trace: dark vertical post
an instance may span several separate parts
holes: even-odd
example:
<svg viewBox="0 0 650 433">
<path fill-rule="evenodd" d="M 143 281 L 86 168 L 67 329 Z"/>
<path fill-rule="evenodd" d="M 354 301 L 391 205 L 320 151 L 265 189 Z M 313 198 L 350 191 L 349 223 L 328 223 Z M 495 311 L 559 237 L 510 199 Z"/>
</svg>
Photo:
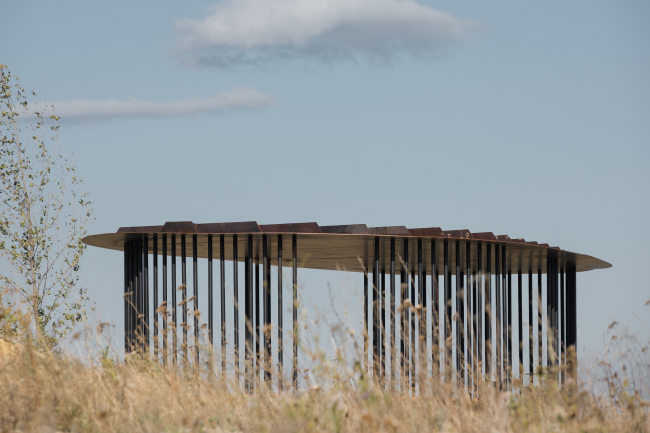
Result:
<svg viewBox="0 0 650 433">
<path fill-rule="evenodd" d="M 468 386 L 472 386 L 473 380 L 473 354 L 474 342 L 473 313 L 473 285 L 471 259 L 471 244 L 468 240 L 466 243 L 466 286 L 465 291 L 466 305 L 465 309 L 467 313 L 465 322 L 467 338 L 467 353 L 466 357 L 467 363 L 467 376 Z"/>
<path fill-rule="evenodd" d="M 260 380 L 260 366 L 262 359 L 261 345 L 263 337 L 261 324 L 263 321 L 261 314 L 260 285 L 260 270 L 259 257 L 257 257 L 257 262 L 255 266 L 255 309 L 254 320 L 255 326 L 254 330 L 255 350 L 255 361 L 256 365 L 255 374 L 256 380 Z"/>
<path fill-rule="evenodd" d="M 368 304 L 369 300 L 368 283 L 368 268 L 366 265 L 363 272 L 364 284 L 364 329 L 363 333 L 364 355 L 364 364 L 367 374 L 370 370 L 368 359 L 368 342 L 370 331 L 368 319 Z"/>
<path fill-rule="evenodd" d="M 408 239 L 405 237 L 403 244 L 402 265 L 400 275 L 401 297 L 400 322 L 401 322 L 400 336 L 401 348 L 401 373 L 402 379 L 406 381 L 408 376 L 408 361 L 407 354 L 409 330 L 408 325 L 408 310 L 406 307 L 406 302 L 408 299 L 408 279 L 409 275 L 408 270 Z M 405 388 L 401 387 L 402 391 L 405 391 Z"/>
<path fill-rule="evenodd" d="M 463 293 L 461 269 L 461 265 L 460 242 L 456 240 L 455 245 L 456 283 L 456 295 L 455 316 L 456 340 L 456 380 L 459 385 L 463 379 L 462 365 L 463 359 L 462 353 L 464 349 L 463 333 L 461 327 L 464 319 L 463 308 L 464 306 L 462 300 Z"/>
<path fill-rule="evenodd" d="M 415 393 L 416 360 L 417 357 L 416 352 L 416 342 L 417 338 L 416 331 L 416 307 L 417 303 L 415 281 L 415 268 L 411 272 L 411 316 L 410 349 L 410 357 L 411 361 L 410 368 L 411 385 Z"/>
<path fill-rule="evenodd" d="M 566 365 L 566 321 L 564 315 L 566 308 L 566 298 L 565 296 L 566 292 L 564 286 L 564 268 L 561 268 L 560 271 L 560 366 L 563 367 Z M 562 372 L 560 379 L 563 383 L 566 378 L 566 372 L 563 368 L 559 370 Z"/>
<path fill-rule="evenodd" d="M 269 255 L 270 249 L 267 235 L 263 235 L 263 272 L 264 316 L 264 359 L 265 363 L 264 374 L 265 380 L 270 386 L 272 377 L 271 374 L 272 363 L 271 348 L 272 343 L 271 324 L 271 286 L 270 263 Z"/>
<path fill-rule="evenodd" d="M 178 334 L 177 330 L 178 326 L 177 303 L 177 273 L 176 258 L 177 254 L 176 243 L 176 235 L 172 233 L 171 238 L 171 275 L 172 319 L 174 325 L 172 339 L 173 348 L 172 352 L 173 354 L 172 358 L 174 363 L 177 363 L 178 351 Z"/>
<path fill-rule="evenodd" d="M 187 289 L 187 282 L 186 247 L 186 235 L 182 234 L 181 237 L 181 284 L 182 288 L 181 292 L 183 309 L 182 310 L 182 318 L 183 344 L 182 342 L 183 350 L 183 358 L 184 362 L 187 362 L 188 348 L 188 336 L 187 332 L 188 326 Z"/>
<path fill-rule="evenodd" d="M 220 289 L 221 293 L 220 300 L 221 338 L 220 336 L 221 348 L 222 370 L 222 377 L 224 377 L 225 379 L 226 369 L 226 310 L 225 306 L 226 302 L 225 275 L 225 237 L 222 233 L 220 236 Z"/>
<path fill-rule="evenodd" d="M 523 384 L 524 372 L 523 347 L 523 298 L 523 293 L 522 270 L 519 267 L 517 275 L 518 291 L 517 297 L 518 305 L 518 315 L 517 313 L 518 321 L 518 360 L 519 378 Z"/>
<path fill-rule="evenodd" d="M 420 380 L 422 381 L 427 370 L 427 365 L 425 356 L 426 352 L 426 317 L 425 276 L 425 272 L 423 264 L 423 239 L 419 237 L 417 242 L 418 250 L 418 304 L 419 320 L 417 337 L 418 335 L 418 369 Z"/>
<path fill-rule="evenodd" d="M 293 344 L 293 373 L 292 373 L 294 388 L 297 389 L 298 383 L 298 330 L 297 317 L 298 297 L 297 293 L 298 289 L 297 268 L 297 236 L 293 234 L 292 241 L 292 255 L 293 277 Z"/>
<path fill-rule="evenodd" d="M 512 283 L 512 273 L 510 268 L 508 265 L 507 274 L 507 300 L 506 304 L 507 308 L 507 338 L 508 342 L 507 361 L 506 363 L 508 368 L 507 373 L 509 386 L 512 386 L 512 381 L 514 368 L 513 353 L 512 347 L 513 343 L 512 310 L 512 294 L 513 290 Z M 504 261 L 505 263 L 505 256 Z"/>
<path fill-rule="evenodd" d="M 482 376 L 482 364 L 484 363 L 483 350 L 483 334 L 482 330 L 483 326 L 483 312 L 484 282 L 482 264 L 482 243 L 477 243 L 477 276 L 478 280 L 477 289 L 478 300 L 477 305 L 477 365 L 477 378 Z"/>
<path fill-rule="evenodd" d="M 506 245 L 501 245 L 501 272 L 503 296 L 503 317 L 502 321 L 503 343 L 503 369 L 506 388 L 509 386 L 511 373 L 510 366 L 512 340 L 511 335 L 512 315 L 512 309 L 510 304 L 510 300 L 512 293 L 511 276 L 507 269 L 508 265 L 506 254 Z"/>
<path fill-rule="evenodd" d="M 140 320 L 141 310 L 141 291 L 140 287 L 141 279 L 141 265 L 142 261 L 141 252 L 141 240 L 134 240 L 133 255 L 133 315 L 132 322 L 134 327 L 133 330 L 133 350 L 140 351 L 141 349 L 140 343 L 141 341 L 141 324 Z"/>
<path fill-rule="evenodd" d="M 142 332 L 143 336 L 142 345 L 143 354 L 149 354 L 149 331 L 150 327 L 149 314 L 149 276 L 148 253 L 148 236 L 144 234 L 142 242 L 142 249 L 143 247 L 142 256 L 143 265 L 142 272 L 142 312 L 143 320 Z"/>
<path fill-rule="evenodd" d="M 213 281 L 213 236 L 209 234 L 207 239 L 208 245 L 208 335 L 209 341 L 211 348 L 213 347 L 214 323 L 214 301 L 213 292 L 214 288 Z"/>
<path fill-rule="evenodd" d="M 445 362 L 445 376 L 448 384 L 452 377 L 453 367 L 452 350 L 453 346 L 452 331 L 451 325 L 452 323 L 452 299 L 451 276 L 451 271 L 449 261 L 449 253 L 448 242 L 446 239 L 443 244 L 444 274 L 444 304 L 445 311 L 444 326 Z"/>
<path fill-rule="evenodd" d="M 278 299 L 278 327 L 277 331 L 278 339 L 278 359 L 279 367 L 278 382 L 279 390 L 283 391 L 284 379 L 283 354 L 283 332 L 284 328 L 283 323 L 283 301 L 282 297 L 283 293 L 282 266 L 282 235 L 278 235 L 277 240 L 278 244 L 277 248 L 278 254 L 277 266 L 278 278 L 278 285 L 277 289 Z"/>
<path fill-rule="evenodd" d="M 385 286 L 386 286 L 385 274 L 385 270 L 383 267 L 383 260 L 382 262 L 381 275 L 380 290 L 381 288 L 380 299 L 380 318 L 379 316 L 380 331 L 379 335 L 380 341 L 380 374 L 383 380 L 385 379 L 386 367 L 386 355 L 385 351 L 386 347 L 386 325 L 385 316 L 386 294 Z"/>
<path fill-rule="evenodd" d="M 168 287 L 167 280 L 168 276 L 167 253 L 167 235 L 163 233 L 162 238 L 162 302 L 164 306 L 163 311 L 162 323 L 163 335 L 163 363 L 166 363 L 168 359 L 167 348 L 168 350 L 168 329 L 167 325 L 169 312 L 171 311 L 168 304 Z"/>
<path fill-rule="evenodd" d="M 199 322 L 198 295 L 198 241 L 197 236 L 195 233 L 193 236 L 193 305 L 194 327 L 195 360 L 197 368 L 199 365 L 199 361 L 200 341 L 199 330 L 200 326 Z"/>
<path fill-rule="evenodd" d="M 379 320 L 379 238 L 375 236 L 374 243 L 373 281 L 373 357 L 372 355 L 373 363 L 373 378 L 376 379 L 380 376 L 379 368 L 380 362 L 380 352 L 379 348 L 380 344 L 379 327 L 380 327 Z"/>
<path fill-rule="evenodd" d="M 254 332 L 253 327 L 253 277 L 252 267 L 253 245 L 253 240 L 252 235 L 248 235 L 246 244 L 245 259 L 244 310 L 245 322 L 244 320 L 245 350 L 245 388 L 248 393 L 252 392 L 253 386 L 253 336 Z"/>
<path fill-rule="evenodd" d="M 502 314 L 501 310 L 502 306 L 501 280 L 500 275 L 501 270 L 500 267 L 500 252 L 499 245 L 495 244 L 495 286 L 496 320 L 496 328 L 495 332 L 496 340 L 496 372 L 497 382 L 500 388 L 502 385 L 502 328 L 503 327 L 501 322 Z"/>
<path fill-rule="evenodd" d="M 125 354 L 129 353 L 131 344 L 130 342 L 131 328 L 130 319 L 131 315 L 130 311 L 131 307 L 131 284 L 132 280 L 131 273 L 131 242 L 125 240 L 124 245 L 124 297 L 123 295 L 124 303 L 124 346 Z"/>
<path fill-rule="evenodd" d="M 553 337 L 552 326 L 552 308 L 553 310 L 552 301 L 552 258 L 547 255 L 546 260 L 547 264 L 546 269 L 546 291 L 547 295 L 546 304 L 546 323 L 547 345 L 546 349 L 547 359 L 547 366 L 549 369 L 549 373 L 553 364 L 552 353 L 552 341 Z"/>
<path fill-rule="evenodd" d="M 569 266 L 566 271 L 566 309 L 567 329 L 566 333 L 567 357 L 567 378 L 571 377 L 574 381 L 576 380 L 577 362 L 577 303 L 576 274 L 576 266 Z"/>
<path fill-rule="evenodd" d="M 485 316 L 484 323 L 485 327 L 484 331 L 485 345 L 485 373 L 488 381 L 491 381 L 492 359 L 492 353 L 493 353 L 491 340 L 492 332 L 492 302 L 491 298 L 492 284 L 492 268 L 491 257 L 492 245 L 488 243 L 486 246 L 486 268 L 485 289 L 484 293 L 485 297 L 484 301 L 485 305 Z"/>
<path fill-rule="evenodd" d="M 390 380 L 392 389 L 395 389 L 394 381 L 396 368 L 395 361 L 396 361 L 395 338 L 395 323 L 396 305 L 395 301 L 396 293 L 395 268 L 395 238 L 391 238 L 390 241 L 390 312 L 390 337 L 389 341 L 390 347 Z"/>
<path fill-rule="evenodd" d="M 537 319 L 538 325 L 538 369 L 541 369 L 543 365 L 543 333 L 542 320 L 543 316 L 542 297 L 542 278 L 541 261 L 538 270 L 538 297 L 537 301 L 538 309 L 538 315 Z"/>
<path fill-rule="evenodd" d="M 239 350 L 240 339 L 239 318 L 239 304 L 238 281 L 238 241 L 236 233 L 233 237 L 233 297 L 234 319 L 234 360 L 235 358 L 234 367 L 236 376 L 238 379 L 237 383 L 239 384 L 240 361 Z"/>
<path fill-rule="evenodd" d="M 156 359 L 159 357 L 159 340 L 158 333 L 159 335 L 158 304 L 158 238 L 157 234 L 153 234 L 152 243 L 153 241 L 153 291 L 153 324 L 152 322 L 154 333 L 154 355 Z"/>
<path fill-rule="evenodd" d="M 440 373 L 439 331 L 440 327 L 439 322 L 439 293 L 438 264 L 436 254 L 436 248 L 435 239 L 431 239 L 431 266 L 432 270 L 431 277 L 431 298 L 432 320 L 431 328 L 432 336 L 432 378 L 440 380 L 439 371 Z"/>
<path fill-rule="evenodd" d="M 534 369 L 534 321 L 533 302 L 534 304 L 533 277 L 532 264 L 530 264 L 530 268 L 528 274 L 528 321 L 529 319 L 528 328 L 528 332 L 529 366 L 530 384 L 532 385 L 533 381 Z"/>
</svg>

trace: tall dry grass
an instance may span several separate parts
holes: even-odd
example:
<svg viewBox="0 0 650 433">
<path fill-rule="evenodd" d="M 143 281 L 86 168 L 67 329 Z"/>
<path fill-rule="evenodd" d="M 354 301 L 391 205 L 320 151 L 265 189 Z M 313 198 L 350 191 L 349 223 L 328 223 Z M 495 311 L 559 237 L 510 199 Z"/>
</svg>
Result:
<svg viewBox="0 0 650 433">
<path fill-rule="evenodd" d="M 0 313 L 0 324 L 4 323 L 0 351 L 0 431 L 20 431 L 125 431 L 285 432 L 356 431 L 418 432 L 429 431 L 460 432 L 616 432 L 650 432 L 647 373 L 650 367 L 647 348 L 630 336 L 617 336 L 610 352 L 606 353 L 596 371 L 590 372 L 589 383 L 569 380 L 561 390 L 555 380 L 543 380 L 538 387 L 523 387 L 516 382 L 512 393 L 499 391 L 490 383 L 479 381 L 477 400 L 451 386 L 426 377 L 417 396 L 413 397 L 386 390 L 380 383 L 369 381 L 357 362 L 334 362 L 323 351 L 315 350 L 305 354 L 313 360 L 308 389 L 280 393 L 258 381 L 254 394 L 244 393 L 231 376 L 226 380 L 210 372 L 210 364 L 166 366 L 141 355 L 130 356 L 124 361 L 117 361 L 108 356 L 109 350 L 87 359 L 60 351 L 54 352 L 31 341 L 28 334 L 16 332 L 19 320 L 5 311 Z"/>
</svg>

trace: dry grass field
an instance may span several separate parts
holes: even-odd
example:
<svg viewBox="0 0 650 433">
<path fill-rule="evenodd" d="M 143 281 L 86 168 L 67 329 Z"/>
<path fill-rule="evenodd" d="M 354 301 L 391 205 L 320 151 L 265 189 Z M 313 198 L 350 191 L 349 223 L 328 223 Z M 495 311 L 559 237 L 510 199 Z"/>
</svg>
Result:
<svg viewBox="0 0 650 433">
<path fill-rule="evenodd" d="M 501 392 L 484 382 L 479 382 L 478 399 L 430 379 L 425 380 L 418 396 L 405 396 L 384 389 L 361 375 L 359 369 L 338 367 L 317 350 L 308 354 L 313 360 L 309 389 L 279 393 L 260 384 L 252 395 L 244 393 L 231 379 L 224 381 L 210 371 L 211 365 L 170 367 L 137 355 L 130 356 L 126 361 L 114 361 L 106 352 L 85 356 L 40 349 L 28 339 L 20 338 L 5 326 L 0 348 L 0 431 L 51 432 L 59 431 L 82 432 L 345 432 L 360 431 L 385 432 L 650 432 L 650 409 L 648 403 L 650 359 L 647 349 L 634 338 L 614 336 L 611 341 L 612 350 L 605 355 L 594 371 L 578 381 L 569 380 L 561 390 L 547 375 L 540 386 L 524 388 L 515 383 L 515 392 Z"/>
</svg>

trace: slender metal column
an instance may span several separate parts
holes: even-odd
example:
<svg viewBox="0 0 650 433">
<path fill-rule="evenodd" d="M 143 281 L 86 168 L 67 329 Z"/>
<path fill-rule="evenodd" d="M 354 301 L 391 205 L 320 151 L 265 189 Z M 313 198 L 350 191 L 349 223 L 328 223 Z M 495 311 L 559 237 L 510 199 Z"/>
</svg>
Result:
<svg viewBox="0 0 650 433">
<path fill-rule="evenodd" d="M 363 336 L 364 352 L 364 366 L 367 373 L 370 373 L 370 365 L 368 361 L 368 343 L 370 332 L 368 317 L 368 304 L 369 300 L 368 283 L 368 268 L 366 265 L 363 272 L 365 274 L 363 275 L 364 281 L 363 280 L 364 287 L 364 332 Z"/>
<path fill-rule="evenodd" d="M 172 345 L 173 343 L 172 358 L 173 363 L 177 363 L 178 351 L 178 337 L 177 296 L 177 292 L 178 288 L 176 284 L 177 280 L 176 251 L 176 235 L 172 233 L 171 238 L 171 300 L 172 304 L 171 315 L 173 326 Z"/>
<path fill-rule="evenodd" d="M 386 365 L 387 363 L 385 350 L 386 348 L 386 325 L 385 316 L 386 294 L 385 286 L 386 286 L 385 274 L 385 270 L 382 266 L 381 270 L 380 295 L 380 313 L 379 320 L 380 330 L 379 334 L 380 344 L 380 374 L 383 380 L 385 379 L 386 369 Z"/>
<path fill-rule="evenodd" d="M 164 306 L 162 313 L 163 345 L 163 363 L 166 364 L 168 359 L 168 317 L 170 310 L 168 303 L 168 282 L 167 239 L 167 235 L 163 233 L 162 238 L 162 303 Z"/>
<path fill-rule="evenodd" d="M 248 235 L 247 238 L 245 254 L 244 295 L 244 309 L 245 361 L 245 388 L 248 393 L 252 392 L 253 386 L 253 372 L 254 368 L 253 351 L 253 336 L 254 332 L 253 327 L 253 316 L 254 312 L 253 305 L 253 277 L 252 266 L 253 244 L 252 235 Z"/>
<path fill-rule="evenodd" d="M 143 298 L 143 334 L 144 338 L 142 343 L 143 353 L 149 354 L 149 342 L 150 320 L 149 295 L 149 271 L 148 248 L 148 236 L 144 234 L 143 241 L 143 290 L 142 294 Z"/>
<path fill-rule="evenodd" d="M 292 235 L 292 255 L 293 277 L 293 370 L 293 374 L 292 372 L 294 388 L 297 389 L 298 385 L 298 319 L 297 313 L 298 303 L 298 290 L 297 267 L 297 235 Z"/>
<path fill-rule="evenodd" d="M 131 287 L 132 283 L 131 270 L 131 243 L 127 240 L 124 244 L 124 297 L 123 295 L 124 303 L 124 346 L 125 354 L 130 353 L 131 340 L 131 325 L 130 321 L 131 313 L 130 315 L 131 303 Z"/>
<path fill-rule="evenodd" d="M 264 310 L 264 358 L 265 364 L 264 373 L 265 381 L 270 385 L 272 378 L 271 372 L 272 364 L 272 358 L 271 351 L 272 345 L 271 322 L 271 285 L 270 264 L 269 255 L 270 249 L 267 235 L 263 235 L 263 276 Z"/>
<path fill-rule="evenodd" d="M 239 302 L 238 279 L 238 241 L 236 233 L 233 237 L 233 292 L 234 324 L 234 367 L 235 373 L 238 379 L 237 383 L 240 384 L 239 379 L 239 374 L 241 370 L 240 365 L 239 347 L 240 343 L 239 314 Z"/>
<path fill-rule="evenodd" d="M 566 322 L 565 318 L 564 313 L 566 309 L 566 291 L 564 287 L 564 268 L 560 268 L 560 366 L 566 366 Z M 560 379 L 563 384 L 566 377 L 566 370 L 561 369 L 561 374 Z"/>
<path fill-rule="evenodd" d="M 472 353 L 471 358 L 473 365 L 472 373 L 474 388 L 474 394 L 476 397 L 478 379 L 480 376 L 480 364 L 478 351 L 480 338 L 479 332 L 480 320 L 480 310 L 478 286 L 478 281 L 479 277 L 477 272 L 476 263 L 474 263 L 472 271 L 472 322 L 471 320 L 472 328 Z"/>
<path fill-rule="evenodd" d="M 461 329 L 464 317 L 463 311 L 464 305 L 462 301 L 463 291 L 462 283 L 463 279 L 461 272 L 461 265 L 460 242 L 456 240 L 455 245 L 456 283 L 456 300 L 454 316 L 455 317 L 456 339 L 456 381 L 460 384 L 464 374 L 462 370 L 464 343 L 464 337 Z"/>
<path fill-rule="evenodd" d="M 411 364 L 410 368 L 411 386 L 415 392 L 417 352 L 416 351 L 416 342 L 417 338 L 416 329 L 416 307 L 418 302 L 415 281 L 415 268 L 411 272 L 411 311 L 410 315 L 411 319 L 410 346 L 410 354 Z"/>
<path fill-rule="evenodd" d="M 438 267 L 436 253 L 436 248 L 435 239 L 431 239 L 431 284 L 431 299 L 432 321 L 431 325 L 432 339 L 432 378 L 439 378 L 440 367 L 439 334 L 440 325 L 439 322 L 439 290 Z"/>
<path fill-rule="evenodd" d="M 445 357 L 444 364 L 446 381 L 449 383 L 453 374 L 453 361 L 452 357 L 453 339 L 451 324 L 452 324 L 452 299 L 451 276 L 451 271 L 449 261 L 449 253 L 448 242 L 446 239 L 443 243 L 444 277 L 444 306 L 445 310 L 444 325 L 444 331 Z"/>
<path fill-rule="evenodd" d="M 278 345 L 278 362 L 279 374 L 278 378 L 279 390 L 282 391 L 284 386 L 284 377 L 283 354 L 284 347 L 283 346 L 283 332 L 284 328 L 283 323 L 283 291 L 282 268 L 282 235 L 278 235 L 277 240 L 278 244 L 277 248 L 278 254 L 277 266 L 278 278 L 278 285 L 277 289 L 278 299 L 278 327 L 277 331 Z"/>
<path fill-rule="evenodd" d="M 512 340 L 511 336 L 512 328 L 512 309 L 510 303 L 510 299 L 512 295 L 512 288 L 510 274 L 507 269 L 508 263 L 506 255 L 506 245 L 501 245 L 501 277 L 503 280 L 502 285 L 503 295 L 502 299 L 503 303 L 502 329 L 503 337 L 503 370 L 506 389 L 509 387 L 511 374 L 510 365 Z"/>
<path fill-rule="evenodd" d="M 198 295 L 198 242 L 197 235 L 193 235 L 193 258 L 192 256 L 193 264 L 193 305 L 194 327 L 195 360 L 197 367 L 199 364 L 200 341 L 199 330 L 200 326 L 199 322 Z"/>
<path fill-rule="evenodd" d="M 507 367 L 507 373 L 509 386 L 511 386 L 514 372 L 514 365 L 512 345 L 513 345 L 512 308 L 512 294 L 513 290 L 512 283 L 512 273 L 510 268 L 507 269 L 507 300 L 506 304 L 507 310 L 506 317 L 507 315 L 507 338 L 508 344 L 507 359 L 506 363 Z M 505 263 L 505 256 L 504 261 Z"/>
<path fill-rule="evenodd" d="M 518 321 L 518 363 L 519 379 L 523 381 L 524 375 L 523 345 L 523 300 L 522 298 L 523 294 L 522 271 L 521 269 L 518 269 L 517 276 L 517 282 L 518 292 L 517 296 L 518 308 L 518 315 L 517 313 Z"/>
<path fill-rule="evenodd" d="M 492 245 L 488 243 L 486 246 L 486 272 L 484 296 L 485 310 L 484 327 L 485 349 L 485 374 L 488 381 L 491 381 L 492 361 L 493 350 L 491 341 L 492 331 L 492 307 L 491 303 L 492 279 L 492 270 L 491 257 Z"/>
<path fill-rule="evenodd" d="M 409 334 L 408 319 L 409 315 L 409 311 L 406 306 L 406 302 L 408 299 L 408 280 L 409 276 L 408 267 L 408 239 L 405 238 L 403 243 L 402 266 L 400 275 L 401 297 L 400 321 L 401 323 L 400 335 L 401 349 L 401 371 L 402 379 L 407 381 L 408 376 L 409 364 L 408 355 L 407 351 L 409 346 L 408 340 Z M 401 391 L 405 391 L 404 387 Z"/>
<path fill-rule="evenodd" d="M 214 308 L 213 291 L 214 287 L 213 282 L 213 236 L 209 234 L 207 239 L 208 245 L 208 335 L 209 341 L 211 348 L 213 347 L 214 325 Z"/>
<path fill-rule="evenodd" d="M 483 349 L 483 343 L 484 339 L 483 334 L 483 313 L 484 309 L 483 307 L 484 281 L 482 265 L 482 243 L 477 243 L 477 261 L 476 265 L 478 282 L 477 287 L 477 295 L 478 299 L 477 306 L 477 358 L 477 377 L 482 377 L 482 365 L 484 364 Z"/>
<path fill-rule="evenodd" d="M 158 238 L 157 234 L 153 234 L 152 243 L 153 241 L 153 291 L 153 318 L 154 342 L 153 347 L 154 351 L 154 355 L 157 359 L 159 356 L 159 331 L 158 308 L 159 308 L 158 301 Z"/>
<path fill-rule="evenodd" d="M 547 255 L 546 278 L 546 291 L 547 295 L 546 304 L 546 324 L 547 344 L 546 348 L 547 360 L 547 365 L 549 368 L 553 366 L 552 353 L 552 314 L 552 258 Z"/>
<path fill-rule="evenodd" d="M 532 385 L 533 381 L 534 369 L 534 321 L 533 303 L 534 305 L 533 277 L 532 264 L 529 270 L 528 275 L 528 321 L 529 319 L 528 328 L 528 339 L 529 361 L 529 366 L 530 384 Z"/>
<path fill-rule="evenodd" d="M 396 295 L 395 266 L 395 238 L 391 238 L 390 241 L 390 311 L 390 336 L 389 340 L 390 348 L 390 377 L 391 387 L 394 391 L 395 387 L 394 382 L 396 367 L 395 363 L 396 359 L 395 338 L 395 331 L 396 305 L 395 301 Z"/>
<path fill-rule="evenodd" d="M 496 376 L 499 387 L 501 387 L 503 383 L 502 368 L 502 348 L 503 327 L 502 320 L 502 293 L 500 273 L 501 273 L 500 260 L 500 252 L 499 245 L 495 244 L 495 278 L 496 328 L 495 332 L 496 342 Z"/>
<path fill-rule="evenodd" d="M 373 274 L 373 378 L 376 379 L 380 377 L 380 346 L 381 342 L 379 330 L 380 329 L 379 314 L 380 307 L 379 292 L 379 239 L 377 236 L 374 240 L 374 251 Z"/>
<path fill-rule="evenodd" d="M 474 335 L 475 331 L 473 327 L 473 316 L 473 285 L 471 259 L 471 244 L 468 240 L 466 243 L 466 281 L 465 296 L 467 304 L 466 305 L 466 318 L 465 323 L 467 339 L 467 351 L 466 360 L 467 368 L 468 386 L 472 386 L 473 382 L 473 361 Z"/>
<path fill-rule="evenodd" d="M 182 342 L 183 350 L 183 360 L 188 363 L 188 332 L 187 334 L 188 326 L 187 286 L 187 280 L 186 247 L 186 235 L 182 234 L 181 237 L 181 274 L 182 288 L 181 292 L 183 309 L 182 310 L 182 318 L 183 344 Z"/>
<path fill-rule="evenodd" d="M 254 321 L 255 325 L 254 329 L 255 349 L 255 361 L 256 365 L 255 374 L 256 380 L 260 380 L 260 370 L 262 359 L 261 344 L 263 339 L 262 328 L 263 319 L 261 315 L 260 285 L 260 270 L 259 257 L 257 257 L 257 262 L 255 266 L 255 308 Z"/>
<path fill-rule="evenodd" d="M 537 302 L 538 306 L 538 315 L 537 319 L 538 325 L 538 369 L 541 369 L 543 366 L 543 333 L 542 320 L 543 316 L 542 297 L 542 277 L 541 262 L 538 271 L 538 298 Z"/>
<path fill-rule="evenodd" d="M 136 256 L 136 268 L 137 272 L 136 279 L 137 300 L 136 321 L 137 325 L 138 349 L 144 354 L 145 327 L 144 326 L 144 304 L 143 300 L 144 296 L 143 272 L 143 246 L 142 239 L 139 239 L 136 244 L 137 251 Z"/>
<path fill-rule="evenodd" d="M 220 287 L 221 295 L 220 304 L 221 334 L 220 339 L 221 347 L 222 375 L 225 379 L 226 371 L 226 305 L 225 271 L 225 236 L 220 234 Z"/>
<path fill-rule="evenodd" d="M 419 315 L 418 334 L 418 348 L 419 348 L 417 357 L 419 366 L 418 367 L 419 377 L 423 378 L 428 368 L 425 355 L 426 353 L 426 305 L 425 272 L 423 264 L 423 239 L 419 237 L 417 242 L 418 254 L 418 304 L 419 308 L 417 310 Z"/>
<path fill-rule="evenodd" d="M 566 309 L 567 329 L 566 333 L 567 357 L 567 378 L 571 377 L 574 381 L 576 378 L 577 364 L 577 302 L 576 271 L 576 266 L 569 266 L 566 271 Z"/>
<path fill-rule="evenodd" d="M 140 317 L 141 313 L 141 291 L 140 287 L 141 279 L 141 266 L 142 262 L 141 253 L 141 241 L 135 239 L 133 249 L 133 313 L 132 322 L 134 327 L 133 330 L 133 350 L 137 351 L 141 350 L 140 342 L 142 337 Z"/>
</svg>

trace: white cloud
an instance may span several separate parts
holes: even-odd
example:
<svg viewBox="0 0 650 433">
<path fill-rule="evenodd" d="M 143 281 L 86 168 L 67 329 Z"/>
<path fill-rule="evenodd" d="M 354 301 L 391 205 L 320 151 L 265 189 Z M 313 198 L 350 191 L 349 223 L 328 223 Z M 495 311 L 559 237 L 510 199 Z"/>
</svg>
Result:
<svg viewBox="0 0 650 433">
<path fill-rule="evenodd" d="M 179 36 L 178 45 L 180 51 L 188 54 L 193 62 L 221 66 L 233 64 L 258 63 L 276 59 L 304 57 L 332 61 L 344 59 L 386 62 L 400 57 L 406 54 L 429 57 L 437 55 L 448 43 L 462 38 L 472 29 L 479 26 L 476 22 L 462 21 L 450 15 L 420 4 L 412 0 L 224 0 L 213 8 L 212 14 L 199 20 L 185 18 L 174 23 Z"/>
<path fill-rule="evenodd" d="M 208 98 L 193 98 L 172 102 L 156 102 L 133 99 L 117 100 L 92 100 L 80 99 L 64 101 L 48 102 L 47 106 L 53 105 L 55 109 L 54 113 L 63 120 L 106 119 L 104 118 L 141 116 L 158 117 L 181 116 L 202 113 L 213 113 L 240 108 L 257 108 L 272 105 L 274 100 L 271 95 L 244 88 L 223 92 Z"/>
</svg>

